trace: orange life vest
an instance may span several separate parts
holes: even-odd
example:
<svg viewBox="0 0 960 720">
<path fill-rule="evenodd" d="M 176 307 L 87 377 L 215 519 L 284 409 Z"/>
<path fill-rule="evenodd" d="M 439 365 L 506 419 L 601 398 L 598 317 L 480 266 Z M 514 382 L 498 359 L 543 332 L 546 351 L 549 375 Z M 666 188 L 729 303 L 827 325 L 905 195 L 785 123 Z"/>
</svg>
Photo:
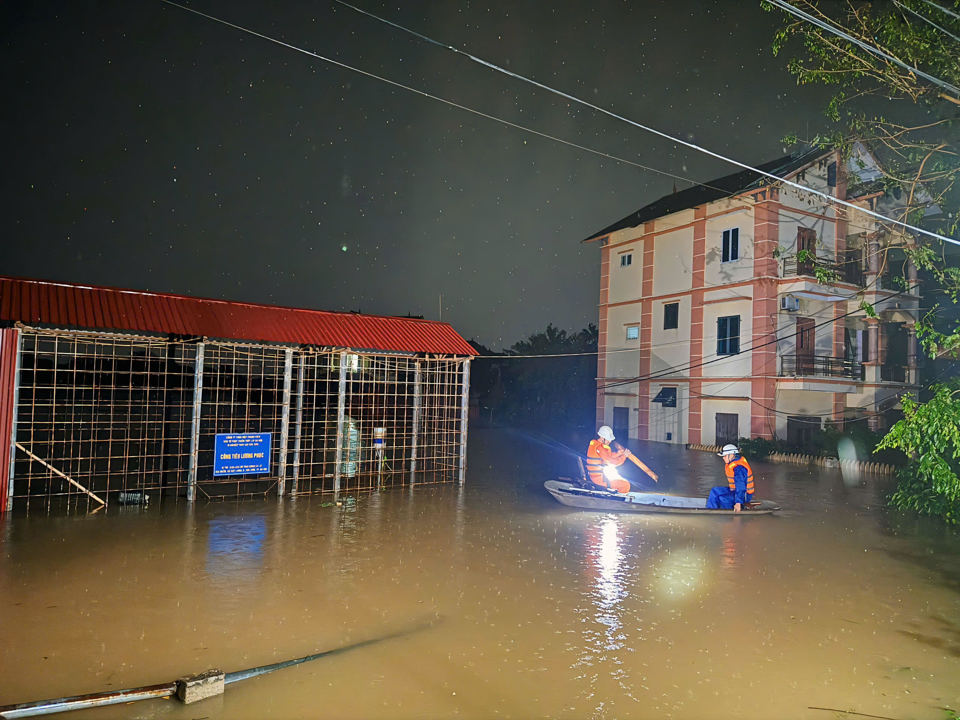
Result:
<svg viewBox="0 0 960 720">
<path fill-rule="evenodd" d="M 752 495 L 754 492 L 754 478 L 752 469 L 747 461 L 741 455 L 731 462 L 725 465 L 725 470 L 729 489 L 733 491 L 736 490 L 735 475 L 735 471 L 736 467 L 743 467 L 747 472 L 746 493 Z"/>
<path fill-rule="evenodd" d="M 616 465 L 623 464 L 625 453 L 619 453 L 612 450 L 611 446 L 597 439 L 592 439 L 589 444 L 586 459 L 586 470 L 591 481 L 598 485 L 609 486 L 603 474 L 603 467 L 605 463 Z"/>
</svg>

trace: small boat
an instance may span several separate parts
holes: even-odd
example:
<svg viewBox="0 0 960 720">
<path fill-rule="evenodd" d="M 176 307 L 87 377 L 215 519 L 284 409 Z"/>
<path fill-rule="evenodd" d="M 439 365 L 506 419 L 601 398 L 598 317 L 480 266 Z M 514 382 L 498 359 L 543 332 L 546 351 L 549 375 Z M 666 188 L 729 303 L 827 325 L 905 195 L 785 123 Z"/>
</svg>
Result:
<svg viewBox="0 0 960 720">
<path fill-rule="evenodd" d="M 596 490 L 584 487 L 567 478 L 545 481 L 544 486 L 549 493 L 562 504 L 575 508 L 605 511 L 724 515 L 751 515 L 770 514 L 782 509 L 775 502 L 767 500 L 754 501 L 743 507 L 741 512 L 737 513 L 731 509 L 706 509 L 706 498 L 655 492 L 631 492 L 624 494 L 597 487 Z"/>
</svg>

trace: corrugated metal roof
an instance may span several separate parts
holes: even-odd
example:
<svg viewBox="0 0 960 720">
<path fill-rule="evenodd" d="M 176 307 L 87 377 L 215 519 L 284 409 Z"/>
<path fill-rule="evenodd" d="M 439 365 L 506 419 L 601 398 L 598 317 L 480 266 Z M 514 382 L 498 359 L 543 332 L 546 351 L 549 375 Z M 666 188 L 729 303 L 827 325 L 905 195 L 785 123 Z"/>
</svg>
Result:
<svg viewBox="0 0 960 720">
<path fill-rule="evenodd" d="M 471 356 L 476 352 L 449 324 L 426 320 L 301 309 L 36 280 L 0 276 L 0 323 L 15 323 L 95 330 L 127 331 L 195 336 L 258 342 L 270 342 L 370 350 Z"/>
</svg>

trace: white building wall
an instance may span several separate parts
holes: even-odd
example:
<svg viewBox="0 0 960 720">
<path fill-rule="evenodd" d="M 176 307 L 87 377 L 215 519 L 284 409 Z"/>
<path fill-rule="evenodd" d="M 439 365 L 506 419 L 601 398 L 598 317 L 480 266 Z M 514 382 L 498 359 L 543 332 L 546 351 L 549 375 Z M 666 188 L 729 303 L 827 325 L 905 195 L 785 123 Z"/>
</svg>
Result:
<svg viewBox="0 0 960 720">
<path fill-rule="evenodd" d="M 727 200 L 709 204 L 708 213 L 712 214 L 728 206 L 742 209 L 707 218 L 706 223 L 704 281 L 707 287 L 750 281 L 753 277 L 754 241 L 754 228 L 753 211 L 751 207 L 742 207 L 745 201 L 739 200 L 735 204 Z M 722 262 L 722 231 L 738 227 L 739 241 L 739 256 L 737 260 Z"/>
<path fill-rule="evenodd" d="M 785 439 L 787 435 L 787 419 L 789 415 L 800 416 L 819 416 L 823 418 L 830 418 L 833 410 L 833 393 L 829 392 L 796 390 L 778 390 L 777 397 L 776 433 L 778 438 Z"/>
<path fill-rule="evenodd" d="M 750 377 L 752 372 L 752 356 L 749 352 L 728 356 L 717 356 L 717 321 L 718 317 L 740 315 L 740 350 L 749 347 L 753 336 L 752 323 L 752 300 L 730 300 L 730 301 L 706 303 L 703 309 L 703 349 L 704 359 L 711 362 L 701 367 L 703 377 Z"/>
<path fill-rule="evenodd" d="M 608 308 L 606 370 L 607 377 L 637 377 L 639 370 L 639 360 L 640 338 L 627 340 L 627 327 L 637 327 L 639 337 L 641 314 L 641 304 L 639 302 Z"/>
<path fill-rule="evenodd" d="M 661 389 L 665 387 L 675 387 L 677 391 L 677 407 L 664 407 L 658 403 L 651 403 L 650 408 L 648 438 L 653 441 L 664 442 L 675 444 L 684 444 L 688 442 L 687 425 L 687 420 L 689 409 L 689 393 L 686 383 L 652 382 L 650 386 L 650 395 L 651 399 L 657 396 Z"/>
<path fill-rule="evenodd" d="M 621 245 L 610 248 L 610 272 L 608 298 L 608 303 L 617 303 L 636 299 L 641 296 L 642 284 L 643 240 L 634 240 Z M 629 265 L 623 266 L 620 261 L 626 254 L 630 256 L 631 261 Z M 633 230 L 632 235 L 636 235 L 637 231 Z"/>
<path fill-rule="evenodd" d="M 695 221 L 695 212 L 692 208 L 679 211 L 654 220 L 654 232 L 667 232 L 691 224 Z"/>
<path fill-rule="evenodd" d="M 692 265 L 694 232 L 691 226 L 657 236 L 654 246 L 653 296 L 689 291 L 692 287 Z"/>
<path fill-rule="evenodd" d="M 738 414 L 738 421 L 739 437 L 749 436 L 750 432 L 751 404 L 749 400 L 742 397 L 726 399 L 704 398 L 701 407 L 703 424 L 701 434 L 703 444 L 712 445 L 717 444 L 716 431 L 716 413 Z M 705 389 L 704 394 L 708 394 Z"/>
<path fill-rule="evenodd" d="M 678 366 L 688 366 L 690 356 L 690 341 L 691 295 L 681 295 L 653 301 L 652 333 L 651 372 L 657 372 Z M 670 303 L 678 303 L 678 328 L 668 330 L 664 330 L 664 306 Z M 677 370 L 678 375 L 689 375 L 689 370 Z"/>
</svg>

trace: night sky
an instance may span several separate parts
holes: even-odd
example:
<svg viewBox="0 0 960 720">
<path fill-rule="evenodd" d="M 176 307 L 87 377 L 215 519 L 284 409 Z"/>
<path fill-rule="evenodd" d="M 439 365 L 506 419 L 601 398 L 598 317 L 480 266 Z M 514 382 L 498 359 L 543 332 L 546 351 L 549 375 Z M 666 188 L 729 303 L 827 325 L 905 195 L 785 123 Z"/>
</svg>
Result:
<svg viewBox="0 0 960 720">
<path fill-rule="evenodd" d="M 304 307 L 443 319 L 467 337 L 499 350 L 552 323 L 571 332 L 595 321 L 599 287 L 599 248 L 579 241 L 658 197 L 692 184 L 583 152 L 411 93 L 154 0 L 40 3 L 5 0 L 0 6 L 3 153 L 0 274 Z M 768 47 L 779 18 L 752 0 L 390 3 L 357 0 L 358 7 L 625 116 L 755 165 L 778 156 L 787 132 L 811 137 L 822 124 L 823 90 L 798 87 Z M 571 142 L 702 182 L 738 169 L 671 143 L 489 69 L 330 1 L 298 2 L 199 0 L 189 6 L 271 37 Z"/>
</svg>

